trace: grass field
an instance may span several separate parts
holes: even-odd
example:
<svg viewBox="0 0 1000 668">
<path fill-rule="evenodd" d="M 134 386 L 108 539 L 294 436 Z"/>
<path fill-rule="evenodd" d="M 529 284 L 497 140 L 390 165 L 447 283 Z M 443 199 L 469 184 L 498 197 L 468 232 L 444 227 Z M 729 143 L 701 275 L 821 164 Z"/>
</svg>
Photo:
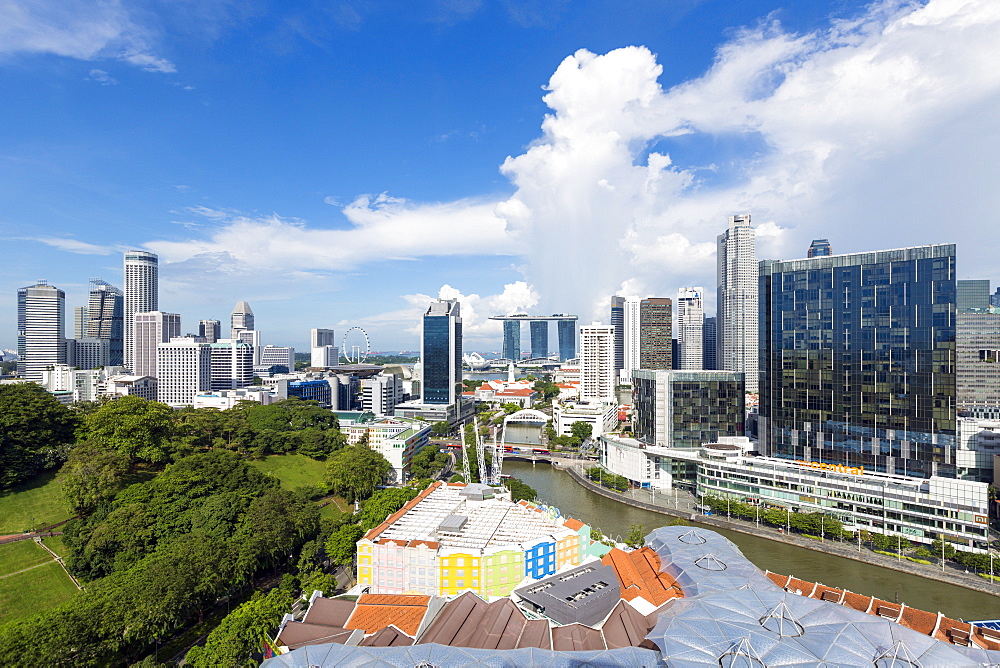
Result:
<svg viewBox="0 0 1000 668">
<path fill-rule="evenodd" d="M 0 535 L 20 533 L 30 528 L 49 525 L 69 518 L 73 515 L 63 499 L 60 486 L 55 477 L 55 472 L 47 472 L 39 475 L 27 482 L 0 496 Z"/>
<path fill-rule="evenodd" d="M 43 565 L 13 576 L 0 579 L 0 624 L 46 610 L 68 600 L 77 589 L 65 573 L 60 565 L 53 560 Z M 46 557 L 52 558 L 40 548 L 30 541 L 30 545 Z"/>
<path fill-rule="evenodd" d="M 47 547 L 60 556 L 64 558 L 69 555 L 69 549 L 64 545 L 62 536 L 57 535 L 43 538 L 43 542 Z"/>
<path fill-rule="evenodd" d="M 275 455 L 269 456 L 262 460 L 250 461 L 252 465 L 264 472 L 276 476 L 286 489 L 294 489 L 301 486 L 320 484 L 324 479 L 326 463 L 309 458 L 302 455 L 294 454 L 290 455 Z"/>
<path fill-rule="evenodd" d="M 0 577 L 19 571 L 26 568 L 52 560 L 51 556 L 43 549 L 36 545 L 33 540 L 24 540 L 0 545 Z"/>
</svg>

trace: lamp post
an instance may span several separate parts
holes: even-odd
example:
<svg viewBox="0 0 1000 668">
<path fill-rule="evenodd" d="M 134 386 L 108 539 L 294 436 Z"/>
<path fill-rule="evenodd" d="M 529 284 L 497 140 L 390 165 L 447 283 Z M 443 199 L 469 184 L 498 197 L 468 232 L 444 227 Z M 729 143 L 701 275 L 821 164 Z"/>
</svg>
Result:
<svg viewBox="0 0 1000 668">
<path fill-rule="evenodd" d="M 786 508 L 786 532 L 785 530 L 786 535 L 790 533 L 790 506 Z"/>
<path fill-rule="evenodd" d="M 759 529 L 760 524 L 759 523 L 759 505 L 755 505 L 755 523 L 757 528 Z"/>
<path fill-rule="evenodd" d="M 825 541 L 825 516 L 821 514 L 821 541 Z"/>
</svg>

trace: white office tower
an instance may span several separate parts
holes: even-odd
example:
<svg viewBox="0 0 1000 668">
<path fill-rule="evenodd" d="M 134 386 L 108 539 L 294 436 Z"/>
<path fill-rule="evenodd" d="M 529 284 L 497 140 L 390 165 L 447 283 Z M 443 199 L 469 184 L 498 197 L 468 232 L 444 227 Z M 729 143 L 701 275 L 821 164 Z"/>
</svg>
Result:
<svg viewBox="0 0 1000 668">
<path fill-rule="evenodd" d="M 313 328 L 311 331 L 311 348 L 313 348 L 336 345 L 335 336 L 335 331 L 332 329 L 325 329 Z"/>
<path fill-rule="evenodd" d="M 156 395 L 158 401 L 176 407 L 192 405 L 197 394 L 212 390 L 212 344 L 195 341 L 195 337 L 176 337 L 166 343 L 160 343 L 157 347 L 157 369 L 158 373 Z"/>
<path fill-rule="evenodd" d="M 179 314 L 168 313 L 155 311 L 133 314 L 133 339 L 132 364 L 131 369 L 134 375 L 158 378 L 158 345 L 167 342 L 181 335 L 181 318 Z"/>
<path fill-rule="evenodd" d="M 217 320 L 212 320 L 199 320 L 199 336 L 204 338 L 209 343 L 213 343 L 221 338 L 221 323 Z"/>
<path fill-rule="evenodd" d="M 20 376 L 28 380 L 38 382 L 42 381 L 42 372 L 46 367 L 66 363 L 66 346 L 64 334 L 64 326 L 65 292 L 40 280 L 36 285 L 20 288 L 17 295 L 18 321 L 18 350 L 17 371 Z"/>
<path fill-rule="evenodd" d="M 310 366 L 318 368 L 331 367 L 339 366 L 339 348 L 332 345 L 326 345 L 319 347 L 313 347 L 311 351 L 311 357 Z"/>
<path fill-rule="evenodd" d="M 211 344 L 206 344 L 210 347 L 211 365 L 211 375 L 210 390 L 234 389 L 251 385 L 253 381 L 254 348 L 243 341 L 224 339 Z"/>
<path fill-rule="evenodd" d="M 155 254 L 143 251 L 131 250 L 124 253 L 124 365 L 132 368 L 134 345 L 133 341 L 134 331 L 134 314 L 142 312 L 158 311 L 158 258 Z"/>
<path fill-rule="evenodd" d="M 278 366 L 286 367 L 288 372 L 293 372 L 295 369 L 294 359 L 295 355 L 295 350 L 291 347 L 267 345 L 260 348 L 259 357 L 259 362 L 254 365 L 267 369 Z"/>
<path fill-rule="evenodd" d="M 614 338 L 615 330 L 613 326 L 596 325 L 580 327 L 580 343 L 578 356 L 581 370 L 580 397 L 583 401 L 616 403 L 615 389 L 616 385 L 615 352 Z"/>
<path fill-rule="evenodd" d="M 631 383 L 632 372 L 640 368 L 640 309 L 641 299 L 635 298 L 628 298 L 624 304 L 624 358 L 624 363 L 621 375 L 623 382 Z"/>
<path fill-rule="evenodd" d="M 81 370 L 87 370 L 110 366 L 110 341 L 106 339 L 94 338 L 75 338 L 66 340 L 66 364 Z"/>
<path fill-rule="evenodd" d="M 246 301 L 238 301 L 231 314 L 231 339 L 239 339 L 240 332 L 247 330 L 254 330 L 254 315 L 249 305 Z"/>
<path fill-rule="evenodd" d="M 755 232 L 750 223 L 751 218 L 749 214 L 730 216 L 728 229 L 717 238 L 718 321 L 717 326 L 717 368 L 721 370 L 744 373 L 746 392 L 756 393 L 758 386 L 758 277 L 759 271 L 755 248 Z"/>
<path fill-rule="evenodd" d="M 73 339 L 82 339 L 87 337 L 88 307 L 84 306 L 74 307 L 73 314 L 74 312 Z"/>
<path fill-rule="evenodd" d="M 388 375 L 379 375 L 361 380 L 361 406 L 363 411 L 369 411 L 378 416 L 392 415 L 396 405 L 403 402 L 403 385 L 402 380 L 398 375 L 390 374 Z"/>
<path fill-rule="evenodd" d="M 233 337 L 234 339 L 242 342 L 252 347 L 253 361 L 254 364 L 260 364 L 260 356 L 262 348 L 260 331 L 251 329 L 249 330 L 243 330 L 239 332 L 238 336 Z"/>
<path fill-rule="evenodd" d="M 703 287 L 686 287 L 679 290 L 675 304 L 676 314 L 674 323 L 675 327 L 674 331 L 678 342 L 679 362 L 677 368 L 684 370 L 703 370 L 703 329 L 704 321 L 703 298 Z"/>
</svg>

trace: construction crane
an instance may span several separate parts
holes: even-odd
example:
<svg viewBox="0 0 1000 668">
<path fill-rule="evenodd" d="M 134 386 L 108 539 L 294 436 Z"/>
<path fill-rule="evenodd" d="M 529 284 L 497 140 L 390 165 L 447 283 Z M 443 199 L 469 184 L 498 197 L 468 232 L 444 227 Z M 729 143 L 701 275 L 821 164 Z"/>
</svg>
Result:
<svg viewBox="0 0 1000 668">
<path fill-rule="evenodd" d="M 466 483 L 472 483 L 468 449 L 470 447 L 465 443 L 465 439 L 463 437 L 462 442 L 463 446 L 461 450 L 462 454 L 463 475 Z"/>
<path fill-rule="evenodd" d="M 485 467 L 485 445 L 479 431 L 478 423 L 478 419 L 474 417 L 474 428 L 476 440 L 477 461 L 479 470 L 479 479 L 480 483 L 488 481 L 486 468 Z"/>
</svg>

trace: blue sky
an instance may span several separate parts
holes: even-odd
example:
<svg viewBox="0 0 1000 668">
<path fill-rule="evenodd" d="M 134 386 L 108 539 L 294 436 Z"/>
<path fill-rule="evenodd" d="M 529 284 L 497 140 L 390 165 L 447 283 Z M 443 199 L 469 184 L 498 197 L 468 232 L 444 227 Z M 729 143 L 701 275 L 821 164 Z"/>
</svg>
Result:
<svg viewBox="0 0 1000 668">
<path fill-rule="evenodd" d="M 1000 77 L 996 61 L 1000 8 L 990 0 L 935 0 L 925 3 L 686 1 L 589 2 L 497 0 L 274 2 L 0 1 L 0 258 L 0 347 L 14 347 L 17 288 L 43 278 L 67 292 L 67 312 L 84 303 L 89 276 L 121 284 L 121 251 L 146 248 L 161 255 L 161 309 L 182 314 L 185 331 L 204 318 L 226 319 L 237 299 L 250 301 L 265 342 L 305 349 L 310 327 L 365 327 L 376 349 L 416 349 L 418 315 L 432 296 L 460 296 L 467 321 L 468 348 L 491 351 L 499 346 L 499 327 L 485 318 L 496 311 L 577 312 L 585 322 L 603 316 L 609 294 L 673 297 L 682 285 L 714 289 L 714 239 L 733 213 L 750 212 L 759 230 L 759 257 L 800 258 L 812 237 L 827 237 L 838 253 L 952 241 L 959 244 L 959 277 L 998 279 L 995 225 Z"/>
</svg>

